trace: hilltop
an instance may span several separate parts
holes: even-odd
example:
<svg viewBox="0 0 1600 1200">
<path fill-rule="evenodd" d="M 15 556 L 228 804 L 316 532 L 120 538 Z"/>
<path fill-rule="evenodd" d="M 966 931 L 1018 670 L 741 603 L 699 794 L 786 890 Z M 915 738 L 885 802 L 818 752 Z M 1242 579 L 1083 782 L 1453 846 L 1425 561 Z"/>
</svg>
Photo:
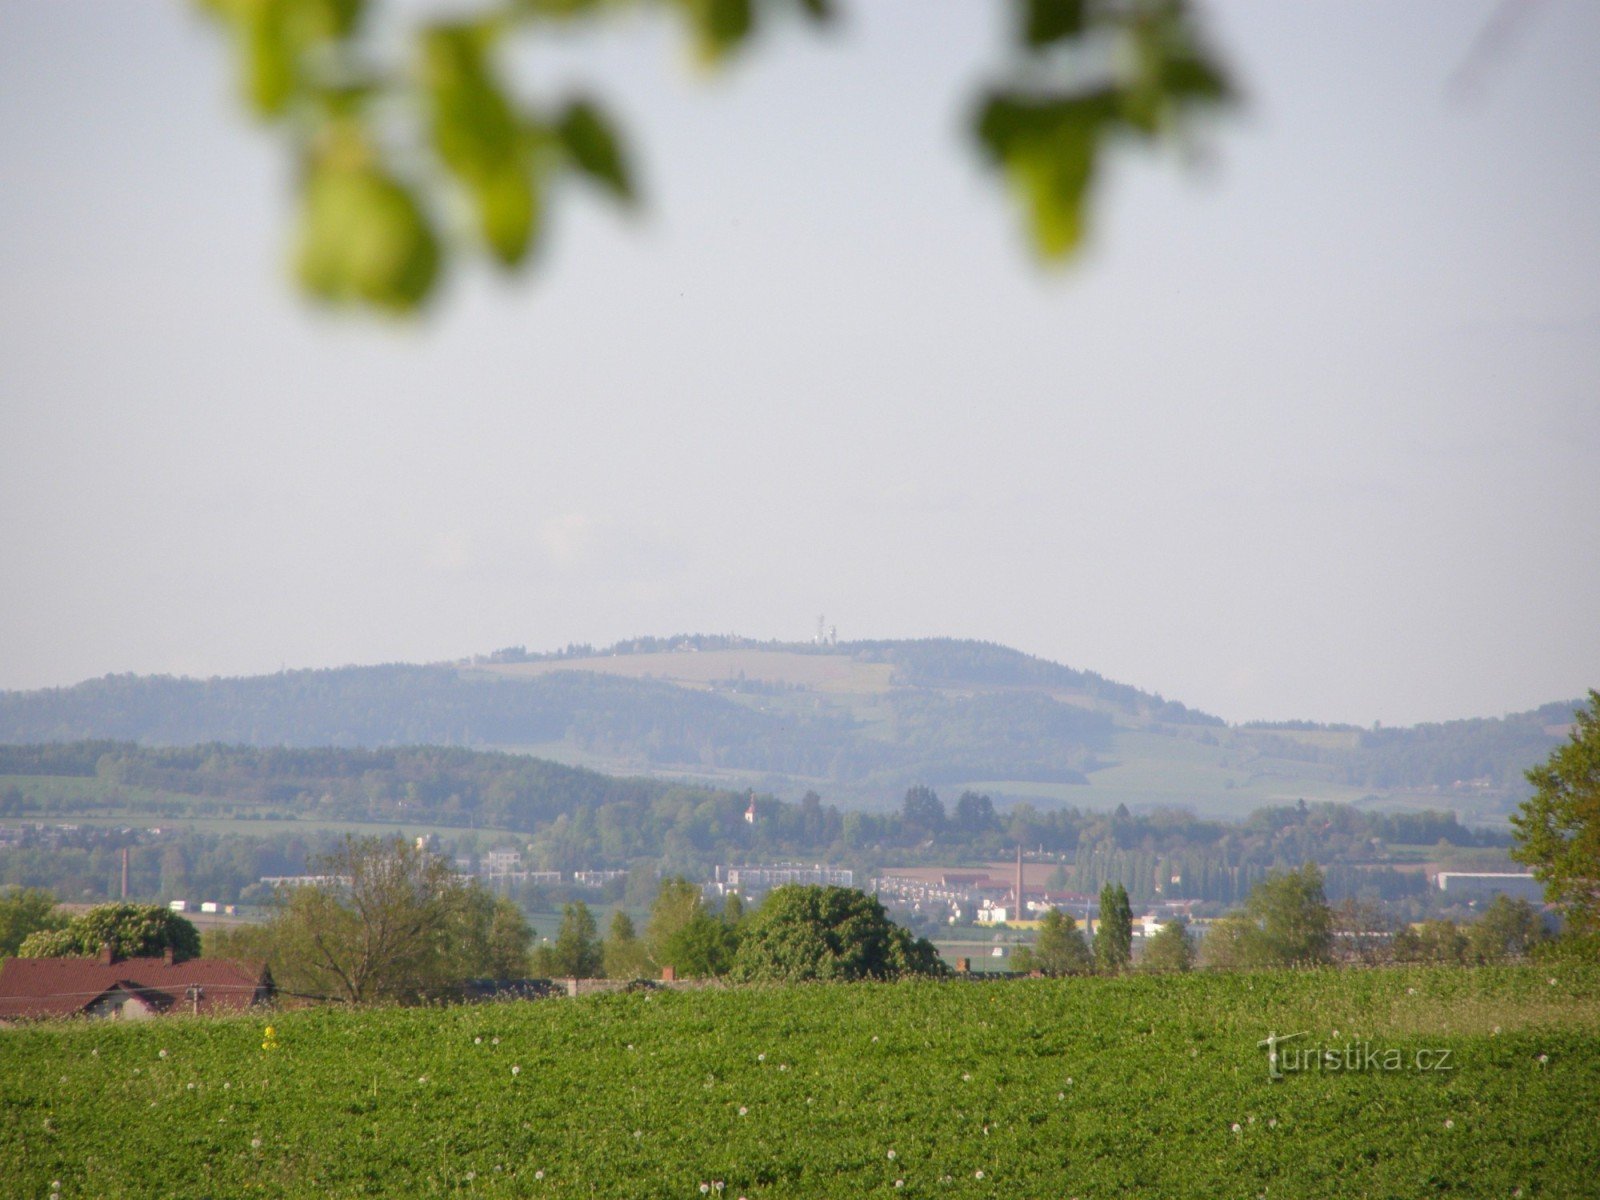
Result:
<svg viewBox="0 0 1600 1200">
<path fill-rule="evenodd" d="M 204 680 L 151 676 L 110 676 L 66 688 L 0 693 L 0 743 L 112 739 L 159 746 L 220 743 L 267 747 L 443 745 L 533 754 L 567 764 L 797 798 L 809 790 L 865 808 L 892 808 L 910 783 L 985 791 L 998 799 L 1099 808 L 1183 805 L 1203 813 L 1241 815 L 1261 805 L 1305 799 L 1400 807 L 1452 808 L 1471 820 L 1498 822 L 1526 793 L 1521 774 L 1561 740 L 1575 704 L 1557 703 L 1513 716 L 1378 731 L 1297 721 L 1238 726 L 1152 693 L 998 645 L 949 639 L 792 643 L 691 635 L 531 654 L 519 646 L 455 663 L 353 667 Z"/>
</svg>

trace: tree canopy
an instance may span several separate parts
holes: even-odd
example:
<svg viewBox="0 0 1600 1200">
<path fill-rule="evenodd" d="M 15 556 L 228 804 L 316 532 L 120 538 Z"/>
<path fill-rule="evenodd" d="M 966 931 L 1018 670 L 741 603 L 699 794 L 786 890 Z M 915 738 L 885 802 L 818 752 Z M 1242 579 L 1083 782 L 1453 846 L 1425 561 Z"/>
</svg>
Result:
<svg viewBox="0 0 1600 1200">
<path fill-rule="evenodd" d="M 1574 937 L 1600 939 L 1600 691 L 1590 690 L 1588 707 L 1575 712 L 1575 724 L 1568 742 L 1554 750 L 1546 762 L 1526 772 L 1535 791 L 1511 818 L 1517 840 L 1511 856 L 1532 867 L 1534 875 L 1544 884 L 1546 899 L 1562 909 Z"/>
<path fill-rule="evenodd" d="M 23 942 L 33 933 L 59 929 L 66 924 L 68 918 L 57 909 L 55 896 L 47 890 L 35 888 L 8 888 L 0 889 L 0 957 L 16 955 Z"/>
<path fill-rule="evenodd" d="M 1099 905 L 1100 919 L 1094 942 L 1094 956 L 1097 969 L 1113 973 L 1127 967 L 1131 959 L 1132 948 L 1132 915 L 1130 902 L 1125 886 L 1119 882 L 1114 885 L 1108 884 L 1101 889 Z"/>
<path fill-rule="evenodd" d="M 403 839 L 347 837 L 340 849 L 313 864 L 326 881 L 290 888 L 270 927 L 269 940 L 274 976 L 291 989 L 334 994 L 352 1002 L 417 1000 L 438 994 L 471 977 L 523 975 L 531 932 L 519 910 L 508 900 L 492 898 L 479 884 L 462 882 L 444 859 Z"/>
<path fill-rule="evenodd" d="M 27 936 L 18 951 L 19 956 L 36 958 L 97 955 L 107 944 L 118 957 L 158 956 L 171 949 L 177 958 L 195 958 L 201 954 L 201 940 L 196 926 L 164 905 L 118 903 L 97 906 L 71 919 L 62 927 L 54 930 L 42 929 Z"/>
<path fill-rule="evenodd" d="M 746 920 L 730 976 L 736 980 L 776 982 L 880 980 L 912 975 L 942 976 L 947 971 L 934 946 L 891 921 L 880 901 L 853 888 L 788 885 L 774 889 L 755 913 Z"/>
<path fill-rule="evenodd" d="M 1053 909 L 1042 918 L 1038 936 L 1033 946 L 1019 948 L 1012 957 L 1012 969 L 1025 972 L 1038 971 L 1049 976 L 1088 974 L 1095 963 L 1073 916 L 1059 909 Z"/>
<path fill-rule="evenodd" d="M 541 240 L 552 196 L 563 179 L 580 179 L 626 210 L 637 204 L 640 193 L 626 140 L 602 103 L 583 92 L 538 105 L 519 95 L 507 62 L 515 43 L 533 41 L 560 26 L 597 23 L 622 10 L 669 10 L 684 22 L 697 60 L 711 68 L 734 56 L 789 9 L 820 25 L 835 16 L 834 0 L 493 0 L 465 14 L 456 5 L 420 19 L 391 0 L 196 0 L 224 26 L 234 49 L 242 94 L 257 117 L 281 130 L 295 160 L 298 214 L 295 265 L 301 288 L 320 301 L 401 312 L 414 310 L 432 294 L 459 240 L 447 234 L 445 216 L 454 205 L 470 215 L 470 241 L 503 270 L 523 266 Z M 1180 134 L 1193 112 L 1229 101 L 1232 91 L 1219 61 L 1205 48 L 1188 0 L 1014 0 L 1010 55 L 974 100 L 970 125 L 977 150 L 1018 196 L 1030 243 L 1043 259 L 1065 259 L 1083 241 L 1090 195 L 1109 149 L 1120 142 L 1155 142 Z M 375 27 L 402 36 L 376 39 Z"/>
</svg>

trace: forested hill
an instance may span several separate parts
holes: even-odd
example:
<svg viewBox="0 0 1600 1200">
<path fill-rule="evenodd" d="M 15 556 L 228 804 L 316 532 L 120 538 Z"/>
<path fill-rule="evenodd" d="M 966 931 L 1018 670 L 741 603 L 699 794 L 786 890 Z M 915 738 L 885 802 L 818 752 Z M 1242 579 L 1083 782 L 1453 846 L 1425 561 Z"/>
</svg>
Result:
<svg viewBox="0 0 1600 1200">
<path fill-rule="evenodd" d="M 1355 802 L 1397 791 L 1446 791 L 1465 817 L 1493 819 L 1523 795 L 1522 773 L 1558 744 L 1575 704 L 1556 704 L 1517 716 L 1384 731 L 1294 723 L 1237 727 L 1154 694 L 993 644 L 945 639 L 787 644 L 690 635 L 531 655 L 518 646 L 458 664 L 355 667 L 211 680 L 122 675 L 57 689 L 0 693 L 0 743 L 111 739 L 156 747 L 219 743 L 266 747 L 435 745 L 530 752 L 611 772 L 663 775 L 737 789 L 750 786 L 796 797 L 809 788 L 867 807 L 891 807 L 909 784 L 982 788 L 998 796 L 1105 806 L 1171 804 L 1241 814 L 1259 805 L 1300 798 Z"/>
</svg>

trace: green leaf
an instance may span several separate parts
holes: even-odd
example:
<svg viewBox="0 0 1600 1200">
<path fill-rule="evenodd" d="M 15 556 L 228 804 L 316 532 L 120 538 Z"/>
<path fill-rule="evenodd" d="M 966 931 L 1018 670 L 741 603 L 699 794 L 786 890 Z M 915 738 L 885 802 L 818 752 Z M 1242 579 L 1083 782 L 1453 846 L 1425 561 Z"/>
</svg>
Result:
<svg viewBox="0 0 1600 1200">
<path fill-rule="evenodd" d="M 437 154 L 473 200 L 481 236 L 496 259 L 508 267 L 524 259 L 536 233 L 540 208 L 536 174 L 524 131 L 511 102 L 489 68 L 488 55 L 498 35 L 498 26 L 482 23 L 436 25 L 424 32 L 422 43 L 423 74 L 431 109 L 433 146 Z"/>
<path fill-rule="evenodd" d="M 281 6 L 271 3 L 254 5 L 237 27 L 237 36 L 242 40 L 246 64 L 245 88 L 248 101 L 259 115 L 270 117 L 283 112 L 295 87 L 294 49 L 289 37 Z"/>
<path fill-rule="evenodd" d="M 599 108 L 590 101 L 580 99 L 569 104 L 558 121 L 556 131 L 562 146 L 577 169 L 602 186 L 620 202 L 630 204 L 637 199 L 630 172 L 619 138 L 609 120 Z"/>
<path fill-rule="evenodd" d="M 1076 97 L 1044 98 L 999 94 L 991 96 L 980 109 L 977 130 L 979 141 L 1006 173 L 1025 204 L 1034 246 L 1045 258 L 1059 259 L 1070 255 L 1080 244 L 1084 233 L 1086 204 L 1102 133 L 1117 114 L 1112 93 L 1102 92 Z"/>
<path fill-rule="evenodd" d="M 503 266 L 515 266 L 525 257 L 537 229 L 540 204 L 529 170 L 514 166 L 484 181 L 475 190 L 482 235 L 493 254 Z"/>
<path fill-rule="evenodd" d="M 1022 0 L 1022 36 L 1027 46 L 1036 49 L 1081 35 L 1087 27 L 1087 0 Z"/>
<path fill-rule="evenodd" d="M 679 0 L 687 15 L 694 34 L 697 54 L 701 61 L 708 65 L 715 65 L 747 38 L 751 31 L 753 23 L 752 0 Z"/>
<path fill-rule="evenodd" d="M 438 271 L 439 250 L 437 240 L 421 208 L 409 190 L 378 167 L 327 152 L 311 162 L 302 185 L 301 231 L 296 264 L 301 283 L 313 294 L 334 303 L 360 302 L 402 313 L 415 309 L 430 291 Z"/>
<path fill-rule="evenodd" d="M 357 29 L 363 8 L 363 0 L 198 0 L 203 8 L 230 25 L 242 65 L 242 84 L 247 102 L 260 116 L 275 117 L 284 113 L 304 83 L 302 58 L 316 46 L 349 38 Z"/>
</svg>

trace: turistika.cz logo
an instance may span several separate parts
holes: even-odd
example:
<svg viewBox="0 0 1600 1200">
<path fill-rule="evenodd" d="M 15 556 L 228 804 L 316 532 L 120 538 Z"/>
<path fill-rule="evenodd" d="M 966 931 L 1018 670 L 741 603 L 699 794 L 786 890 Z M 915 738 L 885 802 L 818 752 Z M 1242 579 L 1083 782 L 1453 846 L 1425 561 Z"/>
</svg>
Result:
<svg viewBox="0 0 1600 1200">
<path fill-rule="evenodd" d="M 1268 1079 L 1282 1081 L 1288 1073 L 1398 1071 L 1454 1071 L 1453 1052 L 1450 1048 L 1421 1048 L 1408 1053 L 1399 1048 L 1377 1046 L 1370 1042 L 1349 1042 L 1336 1046 L 1319 1046 L 1311 1044 L 1285 1045 L 1291 1041 L 1308 1036 L 1307 1030 L 1284 1035 L 1272 1032 L 1256 1046 L 1267 1050 Z"/>
</svg>

